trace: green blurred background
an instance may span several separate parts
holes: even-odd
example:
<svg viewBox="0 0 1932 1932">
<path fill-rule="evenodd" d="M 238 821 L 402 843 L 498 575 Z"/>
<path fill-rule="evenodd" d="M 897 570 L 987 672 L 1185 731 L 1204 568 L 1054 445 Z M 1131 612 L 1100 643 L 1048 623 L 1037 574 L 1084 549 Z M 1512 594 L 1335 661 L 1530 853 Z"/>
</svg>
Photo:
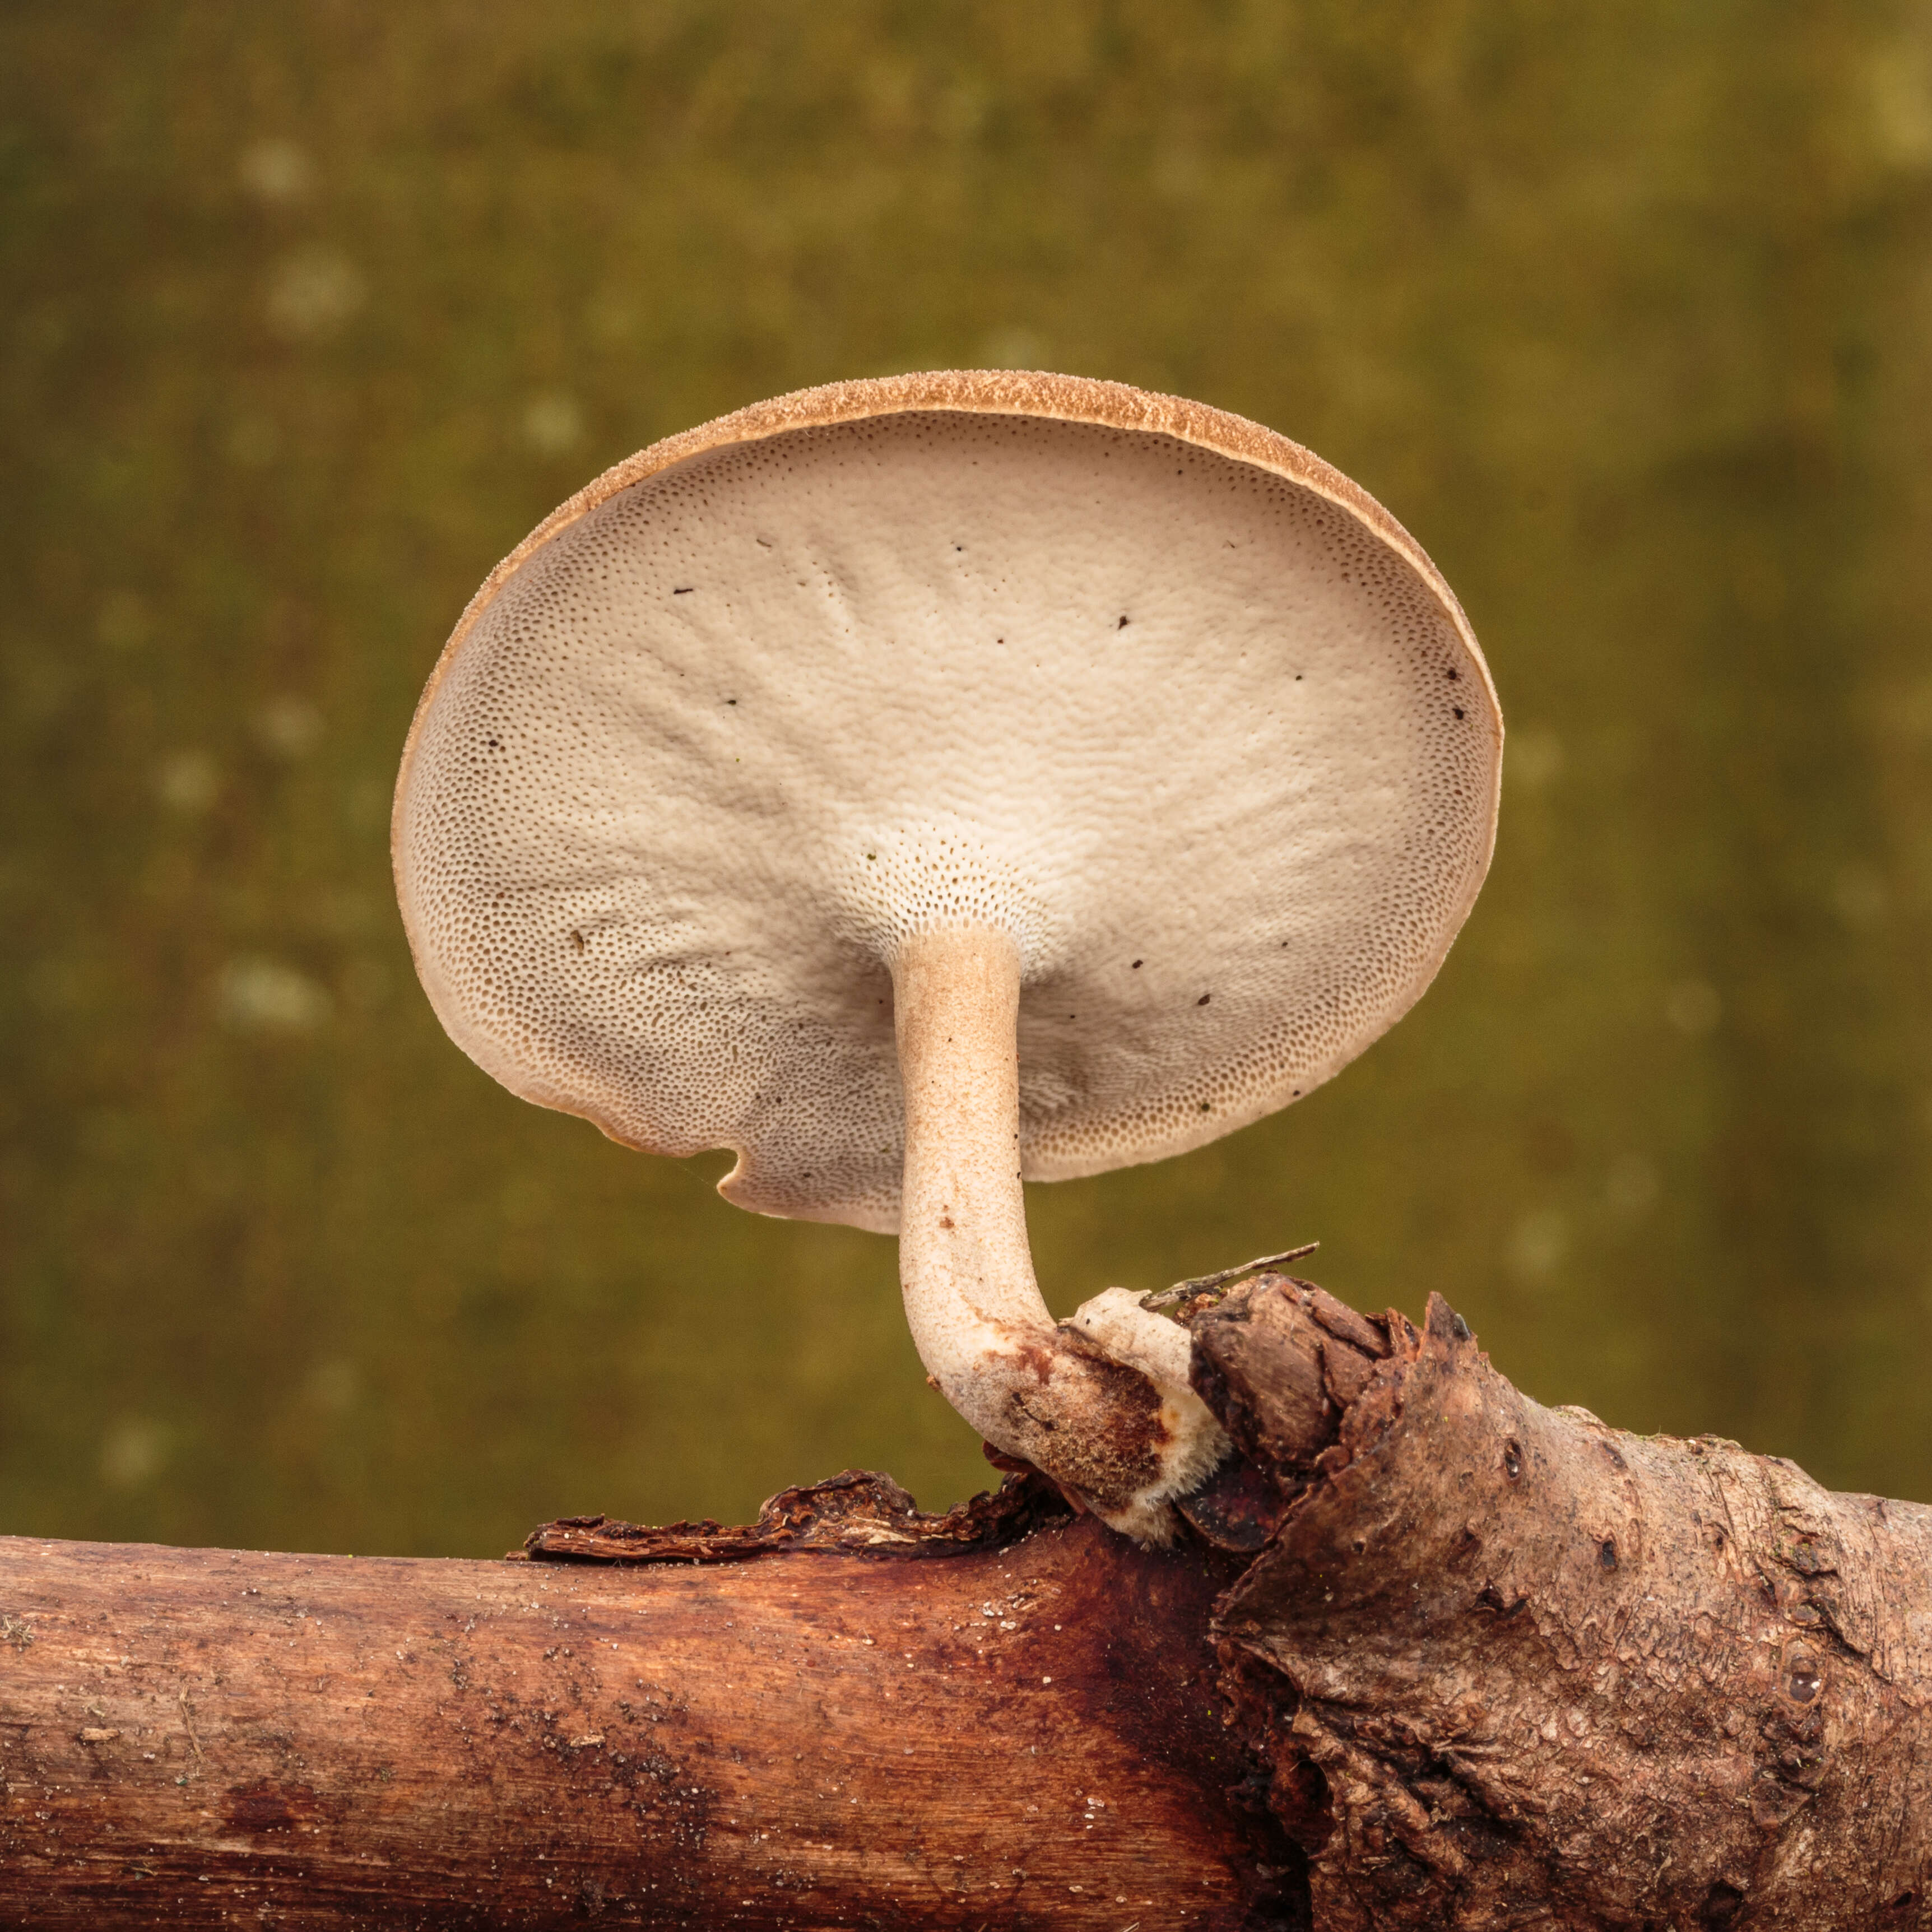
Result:
<svg viewBox="0 0 1932 1932">
<path fill-rule="evenodd" d="M 1184 392 L 1280 427 L 1366 482 L 1431 548 L 1484 637 L 1511 726 L 1502 844 L 1489 887 L 1432 995 L 1363 1063 L 1294 1110 L 1184 1160 L 1034 1193 L 1040 1273 L 1058 1310 L 1111 1282 L 1143 1288 L 1316 1236 L 1321 1279 L 1366 1306 L 1447 1293 L 1525 1388 L 1639 1429 L 1719 1432 L 1792 1455 L 1830 1484 L 1932 1498 L 1932 15 L 1923 4 L 1110 0 L 1056 4 L 176 4 L 14 0 L 0 17 L 0 1530 L 410 1553 L 496 1552 L 556 1513 L 744 1516 L 766 1491 L 854 1462 L 891 1468 L 935 1507 L 984 1484 L 974 1439 L 926 1388 L 902 1329 L 888 1241 L 740 1214 L 710 1192 L 724 1161 L 654 1162 L 502 1093 L 445 1040 L 412 980 L 386 870 L 388 790 L 416 694 L 458 611 L 490 565 L 578 483 L 640 444 L 757 398 L 825 379 L 939 365 L 1042 364 Z"/>
</svg>

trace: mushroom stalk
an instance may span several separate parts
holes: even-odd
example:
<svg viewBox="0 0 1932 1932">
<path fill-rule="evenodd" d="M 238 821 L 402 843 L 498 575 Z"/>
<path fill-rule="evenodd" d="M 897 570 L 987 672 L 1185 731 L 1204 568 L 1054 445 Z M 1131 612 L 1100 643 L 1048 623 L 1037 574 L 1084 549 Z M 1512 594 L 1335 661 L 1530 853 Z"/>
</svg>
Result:
<svg viewBox="0 0 1932 1932">
<path fill-rule="evenodd" d="M 1042 1468 L 1114 1527 L 1142 1541 L 1166 1541 L 1174 1527 L 1168 1500 L 1196 1486 L 1226 1453 L 1226 1437 L 1190 1386 L 1186 1333 L 1114 1288 L 1086 1303 L 1070 1324 L 1055 1324 L 1037 1286 L 1027 1238 L 1019 1148 L 1017 1024 L 1021 963 L 1012 938 L 1002 929 L 970 927 L 921 932 L 905 940 L 892 962 L 896 1033 L 906 1125 L 899 1262 L 908 1322 L 920 1357 L 949 1402 L 995 1448 Z"/>
</svg>

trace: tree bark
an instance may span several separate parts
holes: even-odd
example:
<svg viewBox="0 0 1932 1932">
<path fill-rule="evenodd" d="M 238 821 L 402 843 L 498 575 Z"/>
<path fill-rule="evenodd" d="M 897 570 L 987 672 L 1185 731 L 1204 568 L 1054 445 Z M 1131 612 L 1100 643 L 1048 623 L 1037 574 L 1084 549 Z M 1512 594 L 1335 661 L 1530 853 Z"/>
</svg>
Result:
<svg viewBox="0 0 1932 1932">
<path fill-rule="evenodd" d="M 1142 1551 L 1067 1509 L 1036 1474 L 943 1517 L 921 1516 L 886 1478 L 849 1476 L 773 1499 L 754 1526 L 644 1530 L 595 1518 L 545 1526 L 520 1562 L 422 1562 L 0 1541 L 0 1923 L 11 1925 L 793 1926 L 1493 1928 L 1932 1928 L 1932 1510 L 1822 1491 L 1792 1466 L 1715 1440 L 1637 1439 L 1516 1392 L 1438 1298 L 1420 1330 L 1397 1314 L 1366 1319 L 1307 1283 L 1268 1277 L 1192 1310 L 1196 1384 L 1243 1452 L 1188 1508 L 1194 1540 L 1173 1552 Z"/>
</svg>

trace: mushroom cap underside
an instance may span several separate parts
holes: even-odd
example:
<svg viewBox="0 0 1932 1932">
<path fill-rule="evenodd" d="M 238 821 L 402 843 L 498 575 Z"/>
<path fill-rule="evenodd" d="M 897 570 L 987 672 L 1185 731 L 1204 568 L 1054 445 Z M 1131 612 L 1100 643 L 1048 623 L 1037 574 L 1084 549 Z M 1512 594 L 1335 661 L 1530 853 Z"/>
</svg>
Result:
<svg viewBox="0 0 1932 1932">
<path fill-rule="evenodd" d="M 1306 452 L 1235 418 L 1107 385 L 1000 375 L 841 386 L 691 433 L 664 464 L 646 452 L 572 500 L 478 593 L 424 697 L 399 780 L 394 835 L 399 897 L 424 987 L 452 1037 L 506 1086 L 652 1151 L 737 1150 L 727 1195 L 763 1212 L 896 1228 L 902 1141 L 890 961 L 906 933 L 945 925 L 994 924 L 1019 946 L 1022 1167 L 1030 1178 L 1063 1178 L 1184 1151 L 1278 1108 L 1326 1079 L 1404 1012 L 1432 978 L 1480 886 L 1492 850 L 1502 730 L 1486 667 L 1452 596 L 1399 525 Z"/>
</svg>

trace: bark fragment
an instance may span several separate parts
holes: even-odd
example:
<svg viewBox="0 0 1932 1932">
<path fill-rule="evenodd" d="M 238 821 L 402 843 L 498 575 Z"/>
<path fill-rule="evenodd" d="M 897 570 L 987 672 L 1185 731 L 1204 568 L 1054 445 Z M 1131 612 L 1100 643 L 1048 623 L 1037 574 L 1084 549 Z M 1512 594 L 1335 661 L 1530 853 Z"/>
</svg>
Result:
<svg viewBox="0 0 1932 1932">
<path fill-rule="evenodd" d="M 1028 1465 L 1001 1459 L 1014 1472 L 996 1492 L 981 1495 L 940 1515 L 920 1512 L 911 1496 L 890 1477 L 850 1470 L 822 1482 L 784 1490 L 765 1502 L 755 1524 L 724 1526 L 711 1520 L 658 1526 L 640 1526 L 601 1515 L 556 1520 L 531 1532 L 520 1553 L 537 1560 L 638 1564 L 673 1562 L 726 1562 L 790 1550 L 916 1558 L 954 1556 L 968 1548 L 992 1549 L 1015 1541 L 1034 1528 L 1072 1513 L 1057 1490 Z"/>
</svg>

